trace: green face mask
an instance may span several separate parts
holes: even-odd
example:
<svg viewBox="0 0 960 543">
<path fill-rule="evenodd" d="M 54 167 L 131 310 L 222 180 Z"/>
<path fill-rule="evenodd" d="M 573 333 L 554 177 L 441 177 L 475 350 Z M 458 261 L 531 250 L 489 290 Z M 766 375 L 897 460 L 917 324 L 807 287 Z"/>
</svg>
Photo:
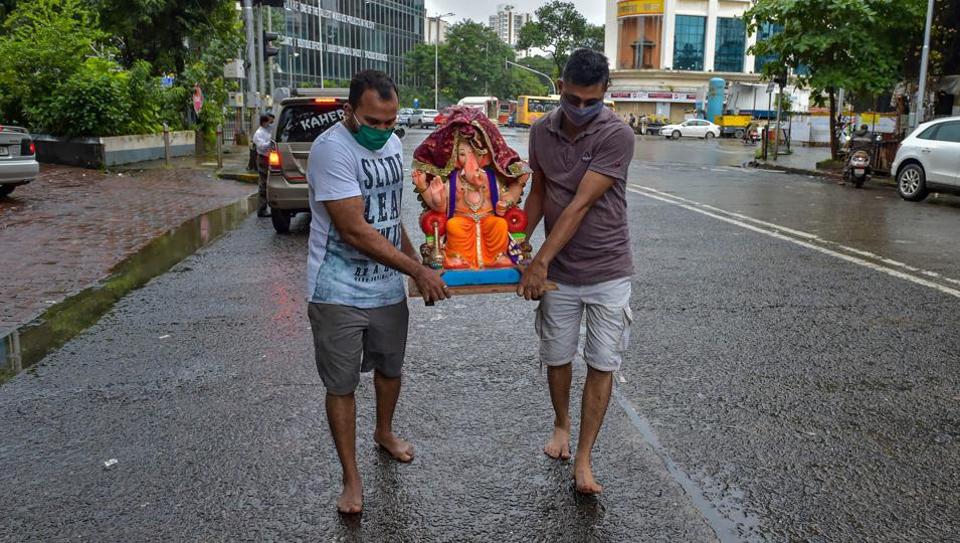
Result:
<svg viewBox="0 0 960 543">
<path fill-rule="evenodd" d="M 358 119 L 354 116 L 356 122 L 359 127 L 358 131 L 352 134 L 354 138 L 360 145 L 369 150 L 374 151 L 380 150 L 387 143 L 394 132 L 393 129 L 379 129 L 360 123 Z"/>
</svg>

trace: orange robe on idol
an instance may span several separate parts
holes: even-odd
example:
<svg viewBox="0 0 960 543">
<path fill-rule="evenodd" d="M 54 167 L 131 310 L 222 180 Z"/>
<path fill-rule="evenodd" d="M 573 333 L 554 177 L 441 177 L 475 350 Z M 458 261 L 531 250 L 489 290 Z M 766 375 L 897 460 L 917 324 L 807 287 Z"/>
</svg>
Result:
<svg viewBox="0 0 960 543">
<path fill-rule="evenodd" d="M 446 258 L 460 257 L 469 268 L 502 267 L 496 260 L 508 252 L 510 238 L 507 220 L 494 214 L 492 203 L 492 196 L 488 193 L 490 189 L 488 184 L 484 182 L 484 205 L 475 212 L 457 198 L 454 215 L 446 222 Z M 457 180 L 458 185 L 466 182 L 461 180 Z M 457 187 L 458 192 L 465 189 Z M 492 189 L 496 190 L 495 182 Z"/>
</svg>

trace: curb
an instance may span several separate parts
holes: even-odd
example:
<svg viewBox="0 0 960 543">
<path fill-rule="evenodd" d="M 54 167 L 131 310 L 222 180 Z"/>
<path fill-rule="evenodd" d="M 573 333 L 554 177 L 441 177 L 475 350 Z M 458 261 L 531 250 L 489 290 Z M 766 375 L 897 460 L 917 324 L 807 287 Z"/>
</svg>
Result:
<svg viewBox="0 0 960 543">
<path fill-rule="evenodd" d="M 238 226 L 256 207 L 256 193 L 191 218 L 151 240 L 148 244 L 113 267 L 109 275 L 81 291 L 51 306 L 30 321 L 0 335 L 0 384 L 41 361 L 45 356 L 93 325 L 127 294 L 166 272 L 175 265 Z"/>
<path fill-rule="evenodd" d="M 221 170 L 216 172 L 216 176 L 222 179 L 232 180 L 250 184 L 257 184 L 259 181 L 259 175 L 256 173 L 250 173 L 246 171 L 230 170 Z"/>
<path fill-rule="evenodd" d="M 799 168 L 787 167 L 769 163 L 762 163 L 754 161 L 747 164 L 754 168 L 761 168 L 779 171 L 786 173 L 819 177 L 840 182 L 844 182 L 842 173 L 822 170 L 814 170 Z M 896 184 L 894 180 L 888 176 L 877 177 L 872 175 L 869 180 L 879 185 L 895 188 Z"/>
</svg>

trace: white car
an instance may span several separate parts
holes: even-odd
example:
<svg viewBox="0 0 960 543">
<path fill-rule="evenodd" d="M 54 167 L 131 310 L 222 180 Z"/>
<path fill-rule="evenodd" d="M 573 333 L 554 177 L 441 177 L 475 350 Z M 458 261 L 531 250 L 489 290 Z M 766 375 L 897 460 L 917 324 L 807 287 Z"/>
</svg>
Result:
<svg viewBox="0 0 960 543">
<path fill-rule="evenodd" d="M 420 123 L 420 127 L 433 127 L 437 124 L 435 120 L 438 113 L 438 111 L 434 109 L 424 109 L 421 116 Z"/>
<path fill-rule="evenodd" d="M 410 126 L 410 120 L 414 112 L 413 108 L 401 108 L 398 113 L 396 124 L 400 126 Z"/>
<path fill-rule="evenodd" d="M 660 135 L 675 139 L 679 139 L 682 137 L 694 137 L 708 139 L 715 138 L 719 138 L 721 133 L 721 127 L 708 121 L 701 119 L 691 119 L 679 124 L 672 124 L 664 126 L 659 131 Z"/>
<path fill-rule="evenodd" d="M 910 201 L 921 201 L 931 192 L 947 192 L 960 194 L 960 117 L 950 117 L 922 124 L 902 141 L 891 167 L 896 179 L 898 192 L 901 197 Z"/>
</svg>

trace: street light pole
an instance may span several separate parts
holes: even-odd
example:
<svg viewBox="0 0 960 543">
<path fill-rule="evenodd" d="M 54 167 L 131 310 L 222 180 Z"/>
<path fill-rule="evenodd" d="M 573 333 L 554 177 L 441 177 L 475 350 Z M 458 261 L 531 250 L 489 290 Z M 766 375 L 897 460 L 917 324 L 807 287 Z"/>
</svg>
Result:
<svg viewBox="0 0 960 543">
<path fill-rule="evenodd" d="M 557 94 L 556 84 L 552 78 L 548 75 L 544 73 L 531 68 L 524 65 L 504 59 L 506 64 L 512 66 L 526 70 L 543 77 L 547 80 L 550 85 L 552 90 L 552 94 Z"/>
<path fill-rule="evenodd" d="M 925 117 L 926 84 L 929 56 L 929 48 L 933 13 L 935 0 L 928 0 L 925 31 L 921 60 L 919 85 L 916 114 L 913 125 L 915 128 Z"/>
<path fill-rule="evenodd" d="M 259 109 L 255 99 L 258 86 L 257 83 L 257 66 L 256 43 L 254 32 L 254 22 L 252 0 L 243 0 L 243 11 L 247 43 L 247 59 L 248 63 L 247 76 L 247 91 L 249 100 L 245 100 L 245 105 L 250 108 L 251 121 L 250 128 L 251 134 L 259 124 Z"/>
<path fill-rule="evenodd" d="M 443 17 L 455 15 L 452 13 L 445 13 L 447 14 L 438 15 L 434 18 L 436 22 L 436 31 L 434 35 L 435 45 L 435 95 L 434 108 L 439 110 L 439 71 L 438 56 L 440 35 L 440 24 Z"/>
</svg>

